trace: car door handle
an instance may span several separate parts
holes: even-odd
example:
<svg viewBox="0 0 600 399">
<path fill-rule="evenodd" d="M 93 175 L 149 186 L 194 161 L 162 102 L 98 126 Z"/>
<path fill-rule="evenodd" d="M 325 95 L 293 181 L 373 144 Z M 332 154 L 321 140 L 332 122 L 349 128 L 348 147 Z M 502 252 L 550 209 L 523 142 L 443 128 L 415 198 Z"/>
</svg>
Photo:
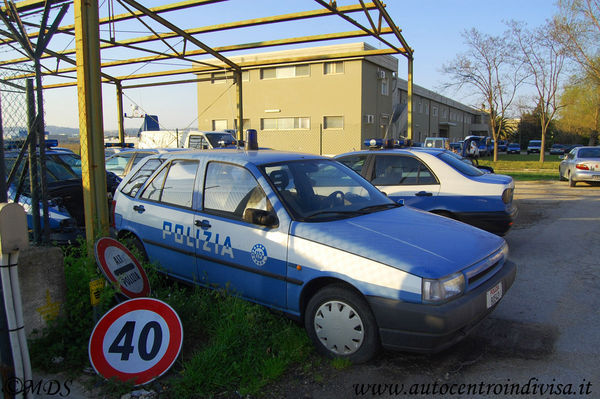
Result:
<svg viewBox="0 0 600 399">
<path fill-rule="evenodd" d="M 426 196 L 428 197 L 434 195 L 430 192 L 421 191 L 416 193 L 415 192 L 415 196 Z"/>
<path fill-rule="evenodd" d="M 137 213 L 142 213 L 146 210 L 145 209 L 143 205 L 135 205 L 134 207 L 133 205 L 133 210 L 139 212 Z"/>
<path fill-rule="evenodd" d="M 203 229 L 207 229 L 211 227 L 211 225 L 209 221 L 208 220 L 204 220 L 200 221 L 201 220 L 195 220 L 194 225 Z"/>
</svg>

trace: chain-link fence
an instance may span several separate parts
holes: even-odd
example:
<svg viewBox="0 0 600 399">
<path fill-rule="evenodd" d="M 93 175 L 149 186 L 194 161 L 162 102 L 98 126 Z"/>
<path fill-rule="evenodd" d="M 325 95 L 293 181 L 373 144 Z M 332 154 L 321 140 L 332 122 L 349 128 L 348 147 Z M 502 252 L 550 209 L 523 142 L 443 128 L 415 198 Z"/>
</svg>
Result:
<svg viewBox="0 0 600 399">
<path fill-rule="evenodd" d="M 13 77 L 32 72 L 34 67 L 22 64 L 17 67 L 4 68 L 0 67 L 0 95 L 2 118 L 2 128 L 5 144 L 5 148 L 11 148 L 11 144 L 15 144 L 24 141 L 27 135 L 28 129 L 26 83 L 25 79 L 13 79 Z"/>
<path fill-rule="evenodd" d="M 29 134 L 36 112 L 35 96 L 33 92 L 33 78 L 29 83 L 26 78 L 15 79 L 15 76 L 23 76 L 34 72 L 33 66 L 26 64 L 18 64 L 18 66 L 0 67 L 0 109 L 2 120 L 2 136 L 3 140 L 2 157 L 2 170 L 0 174 L 3 181 L 0 188 L 3 200 L 20 203 L 33 218 L 33 234 L 34 242 L 39 243 L 41 238 L 41 232 L 40 208 L 43 208 L 45 221 L 44 226 L 48 225 L 47 218 L 46 198 L 40 184 L 42 175 L 41 171 L 45 169 L 42 164 L 37 162 L 38 158 L 36 147 L 38 143 L 36 134 Z M 23 148 L 27 143 L 28 134 L 30 137 L 28 148 Z M 28 149 L 30 156 L 25 156 Z M 27 88 L 29 84 L 29 95 Z"/>
</svg>

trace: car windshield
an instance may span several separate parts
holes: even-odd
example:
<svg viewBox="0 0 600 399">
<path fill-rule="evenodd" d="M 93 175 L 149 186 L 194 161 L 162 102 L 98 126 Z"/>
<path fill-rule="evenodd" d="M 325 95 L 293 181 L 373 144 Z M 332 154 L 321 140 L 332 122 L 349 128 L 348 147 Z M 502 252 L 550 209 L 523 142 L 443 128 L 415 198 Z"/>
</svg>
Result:
<svg viewBox="0 0 600 399">
<path fill-rule="evenodd" d="M 465 162 L 465 158 L 451 152 L 447 151 L 440 154 L 439 158 L 454 169 L 463 174 L 469 176 L 480 176 L 484 174 L 481 170 L 475 167 L 470 163 Z"/>
<path fill-rule="evenodd" d="M 537 146 L 541 145 L 541 141 L 537 140 L 531 140 L 529 143 L 530 146 L 534 146 L 538 145 Z"/>
<path fill-rule="evenodd" d="M 584 148 L 579 150 L 578 154 L 578 158 L 600 158 L 600 148 Z"/>
<path fill-rule="evenodd" d="M 381 192 L 353 171 L 336 161 L 319 159 L 311 160 L 292 161 L 267 165 L 262 167 L 263 172 L 277 192 L 279 197 L 294 218 L 304 221 L 320 221 L 352 217 L 377 211 L 396 207 L 400 205 L 389 199 Z"/>
<path fill-rule="evenodd" d="M 218 143 L 222 141 L 223 141 L 225 146 L 226 145 L 232 145 L 236 143 L 236 141 L 233 136 L 229 133 L 209 133 L 211 134 L 206 134 L 207 139 L 214 148 L 222 146 Z"/>
<path fill-rule="evenodd" d="M 46 159 L 47 181 L 50 184 L 63 181 L 71 181 L 79 177 L 69 168 L 65 165 L 54 160 L 49 157 Z M 21 186 L 24 194 L 29 195 L 30 183 L 28 169 L 28 158 L 23 158 L 19 165 L 12 182 L 13 186 L 19 184 L 20 176 L 23 176 L 23 183 Z M 17 158 L 6 158 L 5 163 L 7 172 L 11 170 Z M 22 175 L 24 166 L 26 167 L 25 174 Z"/>
<path fill-rule="evenodd" d="M 61 154 L 55 154 L 56 157 L 66 164 L 67 164 L 80 178 L 82 173 L 81 170 L 81 159 L 78 155 L 70 153 L 63 153 Z"/>
</svg>

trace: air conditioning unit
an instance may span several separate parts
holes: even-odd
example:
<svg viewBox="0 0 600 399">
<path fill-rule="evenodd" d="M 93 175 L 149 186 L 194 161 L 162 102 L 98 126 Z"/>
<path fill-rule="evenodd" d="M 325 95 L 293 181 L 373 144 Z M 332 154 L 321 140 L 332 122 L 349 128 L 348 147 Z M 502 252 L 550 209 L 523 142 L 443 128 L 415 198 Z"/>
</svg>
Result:
<svg viewBox="0 0 600 399">
<path fill-rule="evenodd" d="M 366 123 L 369 124 L 373 124 L 375 121 L 375 116 L 371 114 L 367 114 L 369 115 L 366 115 Z"/>
<path fill-rule="evenodd" d="M 386 72 L 382 70 L 378 70 L 380 71 L 377 71 L 377 78 L 380 79 L 385 79 L 386 77 Z"/>
</svg>

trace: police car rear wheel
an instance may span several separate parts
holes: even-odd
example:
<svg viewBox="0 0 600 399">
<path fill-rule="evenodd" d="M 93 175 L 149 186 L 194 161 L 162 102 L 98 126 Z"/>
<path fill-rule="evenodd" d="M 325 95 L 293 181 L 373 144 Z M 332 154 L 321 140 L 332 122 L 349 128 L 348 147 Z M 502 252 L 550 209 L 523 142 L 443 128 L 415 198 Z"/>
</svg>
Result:
<svg viewBox="0 0 600 399">
<path fill-rule="evenodd" d="M 375 355 L 379 348 L 379 339 L 376 322 L 368 305 L 360 295 L 342 286 L 335 285 L 326 287 L 315 294 L 308 303 L 305 315 L 305 327 L 309 336 L 315 344 L 319 352 L 329 357 L 335 357 L 346 358 L 355 363 L 359 363 L 367 361 Z"/>
</svg>

